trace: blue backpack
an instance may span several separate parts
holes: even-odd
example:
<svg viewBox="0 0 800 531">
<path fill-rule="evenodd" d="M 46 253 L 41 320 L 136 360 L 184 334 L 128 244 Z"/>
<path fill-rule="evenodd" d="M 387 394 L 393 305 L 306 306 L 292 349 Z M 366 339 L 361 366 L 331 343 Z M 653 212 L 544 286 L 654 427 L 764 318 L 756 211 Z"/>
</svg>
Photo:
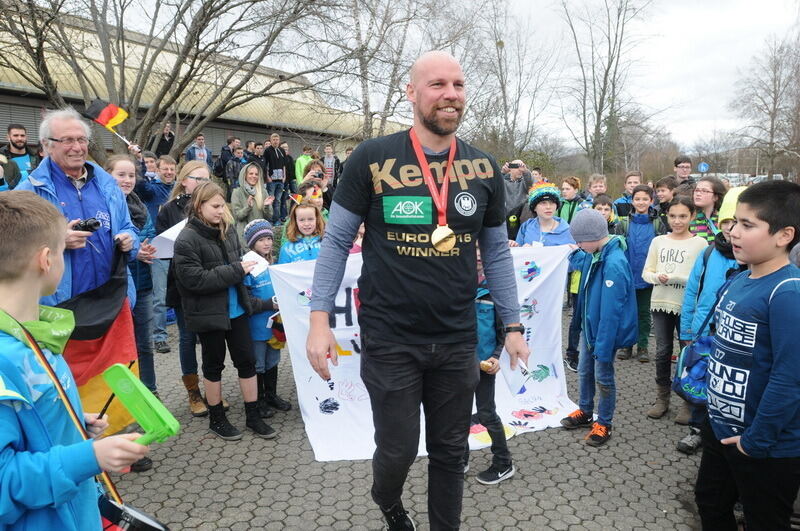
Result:
<svg viewBox="0 0 800 531">
<path fill-rule="evenodd" d="M 492 356 L 497 344 L 496 336 L 495 313 L 494 303 L 490 300 L 481 300 L 480 298 L 490 293 L 487 288 L 479 288 L 476 295 L 475 304 L 477 327 L 477 337 L 476 354 L 481 361 L 486 360 Z"/>
</svg>

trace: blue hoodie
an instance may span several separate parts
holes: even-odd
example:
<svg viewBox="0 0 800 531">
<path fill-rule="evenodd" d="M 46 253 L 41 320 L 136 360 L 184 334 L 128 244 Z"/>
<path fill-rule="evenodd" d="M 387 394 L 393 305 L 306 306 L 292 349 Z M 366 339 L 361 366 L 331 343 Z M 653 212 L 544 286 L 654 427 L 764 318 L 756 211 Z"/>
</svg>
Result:
<svg viewBox="0 0 800 531">
<path fill-rule="evenodd" d="M 637 340 L 638 328 L 637 305 L 631 270 L 625 254 L 625 243 L 624 238 L 612 235 L 600 251 L 591 255 L 581 250 L 576 251 L 570 259 L 572 268 L 580 270 L 582 282 L 578 297 L 577 309 L 582 317 L 582 328 L 589 352 L 600 361 L 611 362 L 617 349 L 634 345 Z"/>
<path fill-rule="evenodd" d="M 83 188 L 92 187 L 82 191 L 82 195 L 87 195 L 87 190 L 97 190 L 99 195 L 92 194 L 91 200 L 97 202 L 104 200 L 104 207 L 107 208 L 109 220 L 103 220 L 103 231 L 111 236 L 124 232 L 130 234 L 134 244 L 128 256 L 137 256 L 140 245 L 137 230 L 131 222 L 127 204 L 123 193 L 112 176 L 93 162 L 86 162 L 87 170 L 91 173 L 93 183 L 87 183 Z M 42 297 L 41 304 L 49 306 L 55 306 L 79 293 L 98 286 L 109 280 L 95 279 L 94 285 L 81 285 L 73 286 L 73 280 L 86 280 L 80 272 L 86 269 L 85 264 L 79 264 L 73 269 L 73 255 L 81 255 L 85 252 L 97 252 L 89 245 L 89 251 L 78 249 L 64 251 L 64 272 L 60 283 L 53 295 Z M 40 164 L 29 176 L 28 180 L 20 184 L 16 189 L 32 191 L 53 204 L 69 219 L 69 214 L 56 191 L 57 187 L 52 174 L 54 164 L 48 156 Z M 129 272 L 128 279 L 128 296 L 131 306 L 135 305 L 136 296 L 134 284 Z M 112 258 L 109 252 L 113 251 L 113 245 L 109 246 L 102 246 L 103 255 L 102 260 L 107 260 L 109 271 Z M 93 241 L 98 237 L 92 237 L 86 241 Z M 107 221 L 108 227 L 104 227 Z"/>
<path fill-rule="evenodd" d="M 99 491 L 93 476 L 101 472 L 94 453 L 92 440 L 84 441 L 57 395 L 57 391 L 30 348 L 20 340 L 0 330 L 0 440 L 0 530 L 61 530 L 70 531 L 101 530 L 101 521 L 97 503 Z M 54 369 L 79 417 L 84 417 L 77 387 L 64 357 L 43 347 L 43 352 Z"/>
<path fill-rule="evenodd" d="M 287 240 L 282 244 L 279 255 L 278 264 L 282 264 L 308 260 L 315 260 L 319 254 L 321 244 L 321 240 L 320 236 L 312 236 L 308 237 L 301 237 L 295 242 Z"/>
<path fill-rule="evenodd" d="M 726 275 L 731 268 L 738 267 L 735 259 L 725 257 L 717 249 L 713 249 L 706 262 L 704 258 L 705 251 L 698 255 L 686 285 L 681 311 L 680 340 L 694 340 L 700 333 L 699 328 L 712 308 L 720 289 L 726 281 Z M 702 292 L 698 294 L 699 284 L 702 276 L 703 282 Z M 709 325 L 702 331 L 702 335 L 709 335 Z"/>
<path fill-rule="evenodd" d="M 567 244 L 574 244 L 575 242 L 570 232 L 568 223 L 557 217 L 553 217 L 559 223 L 552 232 L 541 233 L 540 221 L 538 217 L 534 217 L 525 221 L 521 226 L 517 235 L 516 242 L 520 245 L 536 242 L 540 242 L 545 246 L 553 246 Z"/>
</svg>

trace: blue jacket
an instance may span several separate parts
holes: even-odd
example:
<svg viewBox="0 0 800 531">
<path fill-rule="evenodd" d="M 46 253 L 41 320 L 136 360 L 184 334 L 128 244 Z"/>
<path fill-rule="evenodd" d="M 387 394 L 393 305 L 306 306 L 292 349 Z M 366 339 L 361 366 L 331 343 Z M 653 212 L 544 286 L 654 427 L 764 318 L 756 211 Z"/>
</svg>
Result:
<svg viewBox="0 0 800 531">
<path fill-rule="evenodd" d="M 111 236 L 124 232 L 131 234 L 133 245 L 129 256 L 136 256 L 140 247 L 137 230 L 131 222 L 127 204 L 124 195 L 113 177 L 92 161 L 85 164 L 91 167 L 93 175 L 110 211 L 110 226 Z M 29 175 L 28 180 L 21 184 L 15 189 L 33 191 L 56 206 L 61 212 L 66 214 L 58 199 L 54 182 L 50 173 L 51 169 L 49 156 Z M 64 272 L 61 280 L 54 294 L 41 298 L 40 303 L 47 306 L 56 306 L 72 297 L 72 266 L 71 253 L 64 252 Z M 135 287 L 129 272 L 128 295 L 132 308 L 136 301 Z"/>
<path fill-rule="evenodd" d="M 93 476 L 101 472 L 94 453 L 92 440 L 83 441 L 62 403 L 58 400 L 55 388 L 30 349 L 20 341 L 4 332 L 0 332 L 0 449 L 0 529 L 17 530 L 49 530 L 54 529 L 72 531 L 101 530 L 101 522 L 97 503 L 99 492 Z M 44 350 L 45 354 L 56 372 L 77 414 L 82 418 L 83 414 L 76 384 L 63 357 Z"/>
<path fill-rule="evenodd" d="M 161 181 L 157 178 L 153 179 L 144 178 L 138 179 L 134 191 L 145 204 L 152 220 L 156 220 L 158 215 L 159 208 L 168 201 L 171 192 L 174 184 L 167 184 Z"/>
<path fill-rule="evenodd" d="M 270 301 L 275 294 L 273 285 L 271 279 L 269 269 L 268 269 L 255 278 L 250 274 L 245 276 L 243 283 L 249 291 L 251 296 L 260 299 Z M 266 327 L 268 319 L 276 312 L 272 310 L 262 312 L 254 313 L 249 317 L 251 336 L 254 341 L 268 341 L 272 336 L 272 329 Z"/>
<path fill-rule="evenodd" d="M 708 314 L 712 310 L 712 306 L 716 300 L 719 290 L 725 282 L 728 271 L 738 266 L 736 260 L 727 258 L 720 253 L 717 249 L 713 249 L 709 255 L 706 264 L 704 258 L 705 252 L 698 255 L 686 285 L 681 311 L 680 340 L 692 340 L 700 333 L 699 329 Z M 702 292 L 698 293 L 700 279 L 704 272 Z M 702 331 L 702 335 L 708 335 L 709 325 Z"/>
<path fill-rule="evenodd" d="M 310 237 L 303 237 L 294 242 L 287 240 L 282 244 L 279 255 L 278 264 L 282 264 L 308 260 L 315 260 L 319 253 L 322 239 L 318 236 L 312 236 Z"/>
<path fill-rule="evenodd" d="M 191 161 L 196 160 L 196 155 L 195 150 L 200 148 L 199 148 L 194 144 L 188 147 L 184 153 L 185 161 Z M 213 166 L 212 153 L 208 147 L 204 147 L 206 154 L 206 162 L 210 170 Z"/>
<path fill-rule="evenodd" d="M 568 223 L 557 217 L 553 218 L 559 222 L 557 226 L 552 232 L 542 233 L 538 216 L 525 221 L 521 226 L 517 235 L 516 242 L 520 245 L 536 242 L 540 242 L 545 246 L 554 246 L 566 244 L 574 244 L 575 242 L 570 232 Z"/>
<path fill-rule="evenodd" d="M 627 248 L 626 253 L 634 280 L 634 285 L 635 289 L 644 289 L 653 286 L 642 279 L 642 274 L 643 268 L 647 258 L 650 244 L 658 232 L 655 226 L 656 218 L 647 214 L 632 214 L 626 218 L 620 218 L 619 223 L 622 231 L 626 239 Z"/>
<path fill-rule="evenodd" d="M 600 361 L 609 362 L 613 360 L 614 353 L 620 348 L 632 346 L 636 343 L 638 331 L 637 305 L 631 270 L 625 254 L 625 242 L 623 238 L 612 236 L 599 252 L 592 255 L 579 250 L 572 254 L 571 261 L 572 268 L 581 270 L 582 282 L 578 297 L 578 309 L 582 318 L 582 328 L 587 346 L 594 357 Z"/>
<path fill-rule="evenodd" d="M 141 291 L 152 290 L 153 286 L 151 270 L 151 265 L 142 262 L 137 259 L 134 254 L 128 263 L 128 268 L 136 290 Z M 143 228 L 139 231 L 138 238 L 140 243 L 149 238 L 151 242 L 156 235 L 153 220 L 148 213 L 147 221 Z"/>
</svg>

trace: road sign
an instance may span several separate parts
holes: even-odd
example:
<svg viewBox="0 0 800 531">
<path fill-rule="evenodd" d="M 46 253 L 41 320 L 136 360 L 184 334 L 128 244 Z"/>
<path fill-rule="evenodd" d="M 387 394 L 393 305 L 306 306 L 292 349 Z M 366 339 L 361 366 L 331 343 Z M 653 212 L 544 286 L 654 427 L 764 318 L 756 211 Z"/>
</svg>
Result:
<svg viewBox="0 0 800 531">
<path fill-rule="evenodd" d="M 698 164 L 697 168 L 700 173 L 706 173 L 710 170 L 710 166 L 707 162 L 702 162 Z"/>
</svg>

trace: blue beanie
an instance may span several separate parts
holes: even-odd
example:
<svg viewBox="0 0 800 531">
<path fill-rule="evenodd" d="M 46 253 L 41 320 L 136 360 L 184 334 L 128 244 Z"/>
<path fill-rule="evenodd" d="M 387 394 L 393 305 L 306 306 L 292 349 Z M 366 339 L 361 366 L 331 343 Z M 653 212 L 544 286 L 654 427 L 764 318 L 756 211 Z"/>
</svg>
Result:
<svg viewBox="0 0 800 531">
<path fill-rule="evenodd" d="M 250 249 L 260 239 L 264 237 L 274 238 L 274 236 L 271 223 L 264 219 L 256 219 L 247 224 L 244 230 L 244 238 L 247 245 Z"/>
</svg>

